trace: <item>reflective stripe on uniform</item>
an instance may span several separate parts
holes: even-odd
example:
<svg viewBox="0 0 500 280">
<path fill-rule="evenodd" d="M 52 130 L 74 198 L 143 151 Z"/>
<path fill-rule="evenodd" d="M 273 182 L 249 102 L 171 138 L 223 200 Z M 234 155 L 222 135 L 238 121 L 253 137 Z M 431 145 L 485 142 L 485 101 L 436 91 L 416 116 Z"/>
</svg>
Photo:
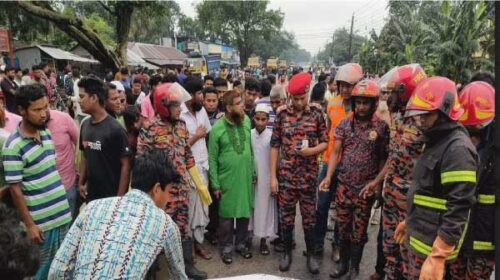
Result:
<svg viewBox="0 0 500 280">
<path fill-rule="evenodd" d="M 495 195 L 493 195 L 479 194 L 478 198 L 478 202 L 481 204 L 494 204 L 495 202 Z"/>
<path fill-rule="evenodd" d="M 427 256 L 430 255 L 430 254 L 432 250 L 432 246 L 428 245 L 425 243 L 410 235 L 409 240 L 409 245 L 418 252 L 419 252 Z M 446 259 L 447 260 L 451 260 L 456 259 L 461 248 L 464 241 L 466 232 L 467 232 L 469 219 L 470 211 L 469 211 L 466 224 L 465 225 L 464 229 L 460 238 L 458 244 L 455 249 Z"/>
<path fill-rule="evenodd" d="M 477 241 L 473 241 L 473 250 L 486 250 L 490 251 L 495 249 L 495 247 L 492 243 L 492 242 Z"/>
<path fill-rule="evenodd" d="M 414 197 L 413 202 L 417 205 L 435 209 L 443 210 L 447 210 L 446 202 L 448 202 L 444 199 L 441 199 L 423 195 L 419 195 L 417 193 Z"/>
<path fill-rule="evenodd" d="M 442 172 L 441 175 L 441 182 L 442 184 L 459 182 L 467 182 L 476 183 L 476 171 L 465 170 L 461 170 L 459 171 L 452 171 Z"/>
<path fill-rule="evenodd" d="M 432 248 L 432 246 L 430 246 L 419 240 L 414 237 L 410 236 L 409 241 L 410 246 L 415 250 L 418 252 L 423 254 L 427 256 L 431 254 Z M 457 246 L 457 247 L 446 259 L 446 260 L 450 260 L 455 259 L 458 255 L 461 246 Z"/>
</svg>

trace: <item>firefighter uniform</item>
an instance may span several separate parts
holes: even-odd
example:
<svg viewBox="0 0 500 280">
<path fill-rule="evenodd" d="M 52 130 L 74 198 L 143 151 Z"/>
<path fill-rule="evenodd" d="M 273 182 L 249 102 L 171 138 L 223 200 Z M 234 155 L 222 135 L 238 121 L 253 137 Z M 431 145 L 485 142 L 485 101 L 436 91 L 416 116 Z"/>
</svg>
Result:
<svg viewBox="0 0 500 280">
<path fill-rule="evenodd" d="M 495 91 L 491 85 L 480 81 L 468 83 L 461 92 L 459 100 L 466 111 L 459 121 L 471 131 L 471 137 L 479 140 L 476 146 L 480 160 L 478 172 L 477 193 L 476 197 L 477 203 L 471 210 L 469 225 L 462 248 L 456 261 L 450 264 L 448 268 L 448 279 L 458 280 L 489 279 L 494 269 L 495 259 L 494 245 L 495 227 L 495 196 L 496 182 L 494 172 L 494 157 L 495 151 L 493 135 L 493 123 L 494 113 Z"/>
<path fill-rule="evenodd" d="M 489 279 L 493 271 L 495 263 L 494 239 L 495 229 L 494 225 L 495 221 L 495 197 L 496 181 L 494 177 L 494 142 L 489 136 L 482 147 L 478 145 L 478 150 L 481 160 L 478 171 L 477 194 L 477 203 L 471 210 L 470 220 L 464 243 L 456 261 L 450 264 L 448 271 L 450 279 L 457 280 Z M 492 132 L 491 125 L 488 130 L 490 137 Z"/>
<path fill-rule="evenodd" d="M 440 279 L 444 276 L 446 262 L 457 258 L 459 250 L 462 246 L 469 219 L 470 209 L 475 204 L 476 175 L 478 160 L 476 149 L 472 143 L 468 133 L 464 126 L 457 121 L 464 114 L 464 110 L 459 101 L 455 83 L 446 78 L 436 76 L 424 80 L 418 84 L 406 108 L 406 117 L 417 117 L 423 134 L 424 149 L 414 168 L 412 185 L 409 190 L 407 201 L 407 218 L 405 223 L 400 224 L 396 230 L 395 237 L 400 240 L 401 227 L 406 227 L 409 266 L 408 279 L 415 279 L 423 278 Z"/>
<path fill-rule="evenodd" d="M 475 203 L 475 194 L 477 159 L 477 155 L 464 127 L 457 122 L 449 122 L 438 125 L 429 131 L 424 132 L 428 139 L 425 144 L 424 152 L 415 167 L 413 175 L 413 184 L 409 191 L 407 203 L 408 209 L 407 224 L 409 239 L 409 279 L 418 279 L 420 268 L 426 257 L 431 253 L 434 240 L 439 236 L 445 242 L 456 246 L 453 252 L 448 256 L 447 260 L 456 259 L 464 239 L 464 235 L 468 220 L 470 208 Z"/>
<path fill-rule="evenodd" d="M 405 246 L 396 242 L 394 235 L 397 225 L 406 219 L 407 192 L 411 185 L 413 168 L 422 151 L 423 144 L 421 140 L 422 133 L 413 118 L 404 118 L 402 110 L 406 105 L 419 82 L 427 77 L 422 67 L 418 64 L 410 64 L 393 68 L 380 79 L 379 84 L 383 90 L 391 92 L 393 106 L 395 111 L 391 115 L 390 135 L 388 165 L 383 192 L 384 202 L 382 208 L 383 252 L 385 259 L 385 277 L 389 280 L 397 280 L 406 278 L 405 274 L 407 261 L 406 259 L 407 251 Z"/>
</svg>

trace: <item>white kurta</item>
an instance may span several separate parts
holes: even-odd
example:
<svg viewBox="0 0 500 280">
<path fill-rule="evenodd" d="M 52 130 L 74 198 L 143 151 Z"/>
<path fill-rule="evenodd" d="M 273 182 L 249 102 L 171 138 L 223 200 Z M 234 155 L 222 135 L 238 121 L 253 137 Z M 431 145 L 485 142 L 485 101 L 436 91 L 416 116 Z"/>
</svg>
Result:
<svg viewBox="0 0 500 280">
<path fill-rule="evenodd" d="M 196 188 L 190 188 L 189 195 L 189 207 L 188 220 L 192 234 L 192 237 L 199 243 L 203 243 L 204 237 L 205 229 L 209 222 L 208 205 L 203 204 Z M 199 126 L 204 126 L 208 134 L 211 129 L 211 127 L 208 116 L 204 108 L 193 115 L 187 108 L 184 103 L 181 106 L 181 113 L 180 117 L 186 124 L 187 129 L 190 136 L 194 135 Z M 195 160 L 196 165 L 206 185 L 208 186 L 208 153 L 205 138 L 201 138 L 192 145 L 191 150 Z"/>
<path fill-rule="evenodd" d="M 254 212 L 251 223 L 250 228 L 255 236 L 262 238 L 267 237 L 273 238 L 277 237 L 278 218 L 277 211 L 277 206 L 275 198 L 271 196 L 270 181 L 270 143 L 272 132 L 270 129 L 266 128 L 260 135 L 255 129 L 252 129 L 251 134 L 251 142 L 255 161 L 257 177 L 257 184 L 255 188 L 255 199 Z"/>
</svg>

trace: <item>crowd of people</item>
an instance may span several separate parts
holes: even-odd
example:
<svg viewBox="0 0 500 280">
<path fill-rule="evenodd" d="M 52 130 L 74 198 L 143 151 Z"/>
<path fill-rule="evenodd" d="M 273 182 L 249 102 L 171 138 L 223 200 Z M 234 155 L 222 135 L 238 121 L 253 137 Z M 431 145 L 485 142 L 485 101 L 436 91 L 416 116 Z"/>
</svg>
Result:
<svg viewBox="0 0 500 280">
<path fill-rule="evenodd" d="M 492 74 L 480 72 L 461 88 L 445 77 L 428 77 L 419 64 L 396 66 L 380 78 L 367 78 L 359 64 L 349 63 L 339 67 L 334 74 L 320 74 L 315 85 L 310 72 L 298 71 L 257 79 L 248 71 L 239 79 L 206 76 L 202 79 L 179 71 L 148 75 L 139 71 L 130 76 L 126 67 L 102 79 L 92 74 L 82 76 L 76 66 L 64 76 L 64 87 L 72 103 L 70 113 L 50 109 L 51 82 L 42 64 L 36 67 L 38 78 L 24 82 L 17 70 L 8 67 L 1 83 L 0 122 L 1 163 L 0 176 L 0 227 L 3 237 L 0 246 L 0 279 L 21 279 L 32 276 L 36 279 L 155 279 L 160 254 L 166 257 L 171 279 L 206 279 L 209 275 L 195 267 L 194 254 L 207 260 L 214 257 L 207 246 L 218 245 L 221 262 L 231 266 L 235 253 L 249 260 L 255 252 L 268 256 L 272 247 L 283 254 L 277 266 L 281 272 L 290 270 L 295 242 L 294 230 L 297 202 L 301 213 L 304 233 L 306 265 L 311 274 L 319 273 L 329 218 L 334 220 L 332 250 L 333 260 L 339 264 L 329 277 L 336 279 L 349 275 L 350 279 L 358 279 L 372 208 L 381 208 L 381 224 L 378 236 L 376 272 L 370 279 L 468 279 L 488 279 L 494 269 L 494 143 L 492 138 L 495 93 Z M 252 245 L 254 237 L 259 241 L 258 250 Z"/>
</svg>

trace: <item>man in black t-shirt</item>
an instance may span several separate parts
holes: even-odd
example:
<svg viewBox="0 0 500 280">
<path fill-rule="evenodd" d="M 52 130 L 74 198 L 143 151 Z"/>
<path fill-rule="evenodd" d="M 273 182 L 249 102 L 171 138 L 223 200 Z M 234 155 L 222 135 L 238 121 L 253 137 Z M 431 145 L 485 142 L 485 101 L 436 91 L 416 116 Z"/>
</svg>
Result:
<svg viewBox="0 0 500 280">
<path fill-rule="evenodd" d="M 2 80 L 0 84 L 1 90 L 3 93 L 5 101 L 5 106 L 9 112 L 13 113 L 17 113 L 16 109 L 15 96 L 16 90 L 18 89 L 18 85 L 14 82 L 15 74 L 15 68 L 8 66 L 5 71 L 6 75 L 6 77 Z"/>
<path fill-rule="evenodd" d="M 80 103 L 83 112 L 91 116 L 82 122 L 80 137 L 80 150 L 83 151 L 80 166 L 80 175 L 79 190 L 81 195 L 88 202 L 93 200 L 117 195 L 120 196 L 125 194 L 129 186 L 130 158 L 131 150 L 128 145 L 127 135 L 125 129 L 112 117 L 108 114 L 104 108 L 105 92 L 103 82 L 94 76 L 90 76 L 82 79 L 78 82 Z"/>
</svg>

